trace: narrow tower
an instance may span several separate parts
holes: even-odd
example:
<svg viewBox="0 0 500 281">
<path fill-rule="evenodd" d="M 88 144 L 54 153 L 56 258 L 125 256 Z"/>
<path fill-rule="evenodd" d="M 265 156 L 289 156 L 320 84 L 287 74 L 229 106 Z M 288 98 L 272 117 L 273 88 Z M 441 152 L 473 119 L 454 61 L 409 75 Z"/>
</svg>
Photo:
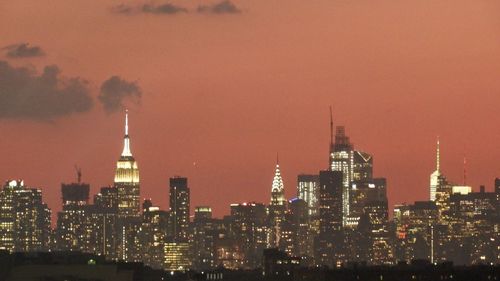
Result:
<svg viewBox="0 0 500 281">
<path fill-rule="evenodd" d="M 441 173 L 440 168 L 440 141 L 438 136 L 437 140 L 436 157 L 436 170 L 431 174 L 430 179 L 430 199 L 431 201 L 435 201 L 436 197 L 436 190 L 439 184 L 440 180 Z"/>
<path fill-rule="evenodd" d="M 121 217 L 138 217 L 140 214 L 140 182 L 138 165 L 131 152 L 130 145 L 130 141 L 128 123 L 128 111 L 126 111 L 125 118 L 125 127 L 124 144 L 121 156 L 117 162 L 114 183 L 118 190 L 118 215 Z"/>
<path fill-rule="evenodd" d="M 280 170 L 279 163 L 279 158 L 277 154 L 275 173 L 272 186 L 271 195 L 271 205 L 285 205 L 286 201 L 284 193 L 284 186 L 283 181 Z"/>
</svg>

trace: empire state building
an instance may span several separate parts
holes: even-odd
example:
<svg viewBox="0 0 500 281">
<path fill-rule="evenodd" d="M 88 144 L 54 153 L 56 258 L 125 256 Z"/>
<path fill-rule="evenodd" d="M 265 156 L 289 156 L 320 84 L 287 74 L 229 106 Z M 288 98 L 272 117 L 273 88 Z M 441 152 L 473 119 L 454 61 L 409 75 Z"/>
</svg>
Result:
<svg viewBox="0 0 500 281">
<path fill-rule="evenodd" d="M 138 165 L 133 156 L 130 149 L 130 138 L 128 132 L 128 111 L 125 116 L 125 128 L 124 145 L 122 153 L 117 163 L 114 182 L 115 186 L 118 191 L 118 215 L 121 217 L 135 217 L 140 216 L 140 182 Z"/>
</svg>

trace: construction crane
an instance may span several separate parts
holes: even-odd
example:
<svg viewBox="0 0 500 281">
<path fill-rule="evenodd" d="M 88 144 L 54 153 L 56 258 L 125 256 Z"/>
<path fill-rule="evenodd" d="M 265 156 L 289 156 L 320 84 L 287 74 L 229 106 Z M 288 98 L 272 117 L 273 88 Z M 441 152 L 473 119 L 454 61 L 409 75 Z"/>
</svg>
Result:
<svg viewBox="0 0 500 281">
<path fill-rule="evenodd" d="M 75 167 L 74 165 L 77 175 L 77 183 L 80 184 L 81 182 L 82 172 L 80 167 L 78 167 L 75 163 Z"/>
</svg>

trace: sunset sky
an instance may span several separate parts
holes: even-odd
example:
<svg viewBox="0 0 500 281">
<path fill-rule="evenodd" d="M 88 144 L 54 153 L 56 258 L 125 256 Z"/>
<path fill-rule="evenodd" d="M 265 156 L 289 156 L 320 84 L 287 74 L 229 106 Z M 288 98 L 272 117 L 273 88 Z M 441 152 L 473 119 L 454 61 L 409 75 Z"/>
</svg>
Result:
<svg viewBox="0 0 500 281">
<path fill-rule="evenodd" d="M 387 178 L 390 204 L 428 199 L 430 174 L 435 167 L 435 140 L 441 137 L 441 169 L 450 181 L 463 182 L 463 156 L 467 156 L 467 181 L 476 191 L 481 183 L 491 191 L 494 179 L 500 175 L 500 0 L 395 0 L 235 1 L 228 2 L 212 1 L 22 1 L 0 1 L 0 146 L 1 152 L 0 181 L 22 177 L 27 185 L 43 188 L 45 200 L 55 213 L 61 209 L 60 183 L 76 181 L 75 164 L 82 168 L 84 181 L 90 183 L 92 196 L 100 187 L 112 184 L 116 162 L 122 150 L 124 107 L 129 107 L 131 146 L 141 171 L 141 196 L 164 208 L 168 208 L 168 179 L 175 175 L 188 176 L 192 206 L 211 205 L 217 217 L 229 213 L 229 203 L 248 201 L 269 202 L 276 155 L 278 151 L 287 198 L 296 196 L 296 178 L 299 173 L 315 173 L 328 167 L 329 108 L 332 104 L 335 125 L 344 125 L 356 148 L 374 155 L 374 175 Z"/>
</svg>

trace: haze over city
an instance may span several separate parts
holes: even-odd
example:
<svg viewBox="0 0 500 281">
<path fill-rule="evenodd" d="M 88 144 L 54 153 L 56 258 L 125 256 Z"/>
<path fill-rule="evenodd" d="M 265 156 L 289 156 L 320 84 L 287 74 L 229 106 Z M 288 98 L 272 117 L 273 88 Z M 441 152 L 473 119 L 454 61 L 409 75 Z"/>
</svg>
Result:
<svg viewBox="0 0 500 281">
<path fill-rule="evenodd" d="M 219 10 L 202 1 L 175 1 L 169 10 L 155 9 L 164 2 L 152 1 L 149 9 L 139 9 L 144 1 L 53 1 L 49 4 L 38 1 L 5 1 L 0 4 L 0 121 L 3 164 L 0 170 L 0 179 L 23 178 L 27 185 L 41 188 L 46 202 L 55 213 L 61 209 L 60 183 L 76 181 L 75 164 L 83 169 L 83 181 L 91 184 L 91 194 L 112 183 L 116 164 L 122 148 L 124 110 L 129 107 L 131 148 L 141 170 L 141 198 L 150 198 L 164 209 L 168 203 L 168 179 L 175 175 L 187 176 L 190 182 L 192 206 L 210 204 L 218 217 L 229 213 L 229 204 L 247 201 L 268 202 L 273 178 L 276 153 L 280 154 L 280 164 L 287 198 L 295 197 L 297 175 L 327 169 L 329 144 L 329 105 L 333 107 L 334 125 L 343 125 L 355 148 L 370 152 L 374 157 L 374 175 L 386 178 L 390 209 L 395 203 L 429 199 L 429 174 L 435 169 L 435 143 L 438 135 L 441 141 L 441 168 L 451 182 L 461 183 L 463 178 L 463 157 L 467 157 L 467 184 L 477 190 L 481 183 L 491 192 L 494 178 L 499 176 L 500 137 L 498 108 L 500 85 L 500 3 L 495 1 L 384 1 L 230 1 L 231 5 Z M 49 95 L 49 103 L 23 103 L 5 94 L 7 90 L 16 88 L 19 67 L 33 72 L 22 77 L 41 83 L 35 76 L 52 78 L 75 86 L 60 94 L 76 95 L 80 99 L 58 99 L 57 95 Z M 14 107 L 20 104 L 32 109 L 27 111 Z M 22 93 L 29 96 L 37 91 L 28 89 Z M 44 71 L 44 66 L 57 65 L 59 73 L 52 67 Z"/>
</svg>

